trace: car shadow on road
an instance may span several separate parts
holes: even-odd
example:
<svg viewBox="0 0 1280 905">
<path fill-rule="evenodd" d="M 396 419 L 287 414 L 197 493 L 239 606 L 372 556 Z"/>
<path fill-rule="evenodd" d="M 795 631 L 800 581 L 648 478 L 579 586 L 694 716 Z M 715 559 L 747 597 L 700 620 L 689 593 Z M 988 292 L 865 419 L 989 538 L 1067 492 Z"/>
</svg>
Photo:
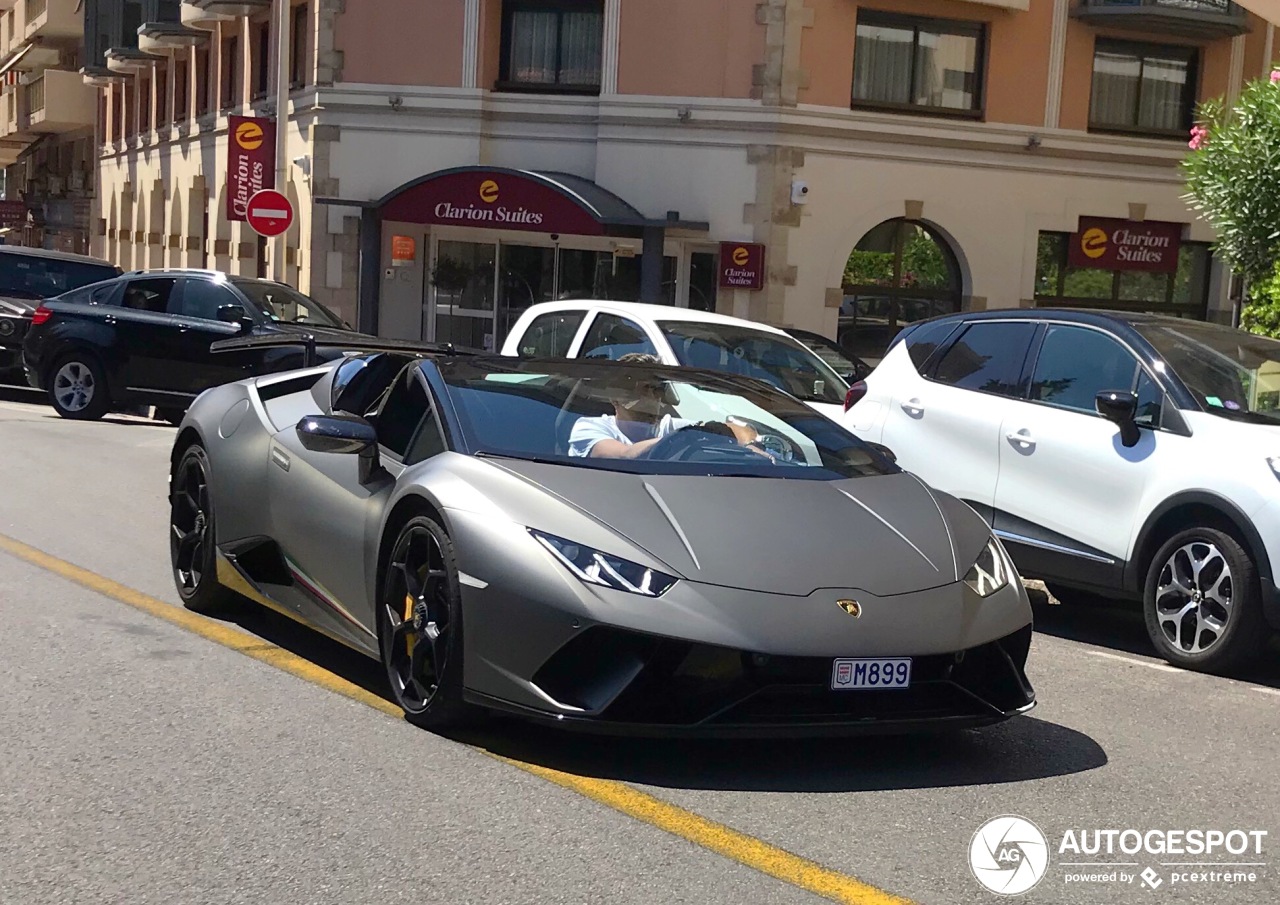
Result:
<svg viewBox="0 0 1280 905">
<path fill-rule="evenodd" d="M 1077 731 L 1031 715 L 979 730 L 953 732 L 945 735 L 865 736 L 852 738 L 691 740 L 621 737 L 563 731 L 496 715 L 447 736 L 504 757 L 569 773 L 663 787 L 724 790 L 838 792 L 976 785 L 1023 781 L 1088 771 L 1106 765 L 1107 755 L 1093 739 Z M 380 697 L 390 698 L 380 664 L 277 613 L 246 602 L 224 617 L 230 622 Z"/>
<path fill-rule="evenodd" d="M 568 733 L 508 720 L 493 720 L 455 738 L 502 756 L 570 773 L 659 787 L 724 791 L 845 792 L 973 786 L 1026 781 L 1073 774 L 1100 768 L 1109 761 L 1105 752 L 1091 737 L 1070 728 L 1030 716 L 1021 716 L 997 726 L 942 735 L 874 736 L 831 738 L 699 740 L 628 738 Z"/>
<path fill-rule="evenodd" d="M 1136 601 L 1104 601 L 1066 604 L 1057 602 L 1043 590 L 1028 586 L 1028 594 L 1033 608 L 1035 632 L 1084 643 L 1131 655 L 1163 661 L 1148 637 L 1140 603 Z M 1254 665 L 1228 676 L 1234 679 L 1272 688 L 1280 688 L 1280 637 L 1273 637 L 1264 655 Z"/>
</svg>

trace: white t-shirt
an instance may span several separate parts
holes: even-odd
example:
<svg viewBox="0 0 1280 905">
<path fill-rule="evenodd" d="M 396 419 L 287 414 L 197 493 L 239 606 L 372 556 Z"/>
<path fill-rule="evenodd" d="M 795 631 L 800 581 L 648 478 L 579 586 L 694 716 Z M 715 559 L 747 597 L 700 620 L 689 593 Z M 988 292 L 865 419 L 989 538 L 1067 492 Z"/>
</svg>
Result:
<svg viewBox="0 0 1280 905">
<path fill-rule="evenodd" d="M 575 423 L 571 431 L 569 441 L 569 456 L 588 457 L 595 444 L 601 440 L 610 439 L 629 445 L 649 439 L 665 437 L 674 432 L 693 423 L 689 420 L 675 418 L 670 415 L 664 416 L 656 423 L 630 421 L 624 422 L 625 431 L 614 414 L 594 417 L 580 417 Z"/>
</svg>

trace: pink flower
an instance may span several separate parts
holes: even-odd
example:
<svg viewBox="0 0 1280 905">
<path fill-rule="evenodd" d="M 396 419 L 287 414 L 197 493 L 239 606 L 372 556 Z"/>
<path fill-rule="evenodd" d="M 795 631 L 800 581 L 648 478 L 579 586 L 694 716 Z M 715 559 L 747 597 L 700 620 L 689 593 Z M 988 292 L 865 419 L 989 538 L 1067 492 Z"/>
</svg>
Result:
<svg viewBox="0 0 1280 905">
<path fill-rule="evenodd" d="M 1270 80 L 1272 84 L 1280 82 L 1280 70 L 1273 70 L 1270 74 Z"/>
<path fill-rule="evenodd" d="M 1203 147 L 1208 137 L 1208 128 L 1201 125 L 1194 125 L 1190 131 L 1191 138 L 1188 145 L 1191 150 L 1198 150 Z"/>
</svg>

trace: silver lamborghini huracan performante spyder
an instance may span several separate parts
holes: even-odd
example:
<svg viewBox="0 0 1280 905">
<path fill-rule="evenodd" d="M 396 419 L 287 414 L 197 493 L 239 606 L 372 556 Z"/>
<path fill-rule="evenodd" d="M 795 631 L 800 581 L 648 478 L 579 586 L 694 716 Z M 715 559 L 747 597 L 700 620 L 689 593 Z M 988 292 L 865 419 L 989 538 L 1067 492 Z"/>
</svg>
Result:
<svg viewBox="0 0 1280 905">
<path fill-rule="evenodd" d="M 362 347 L 326 364 L 223 385 L 201 394 L 183 420 L 172 451 L 170 547 L 175 581 L 188 608 L 206 613 L 244 597 L 270 607 L 382 662 L 395 700 L 418 725 L 439 729 L 485 710 L 607 732 L 767 735 L 934 729 L 992 724 L 1031 709 L 1036 699 L 1024 671 L 1032 633 L 1030 601 L 1004 549 L 975 511 L 897 468 L 890 458 L 790 396 L 743 376 L 630 362 L 525 360 L 383 344 Z"/>
</svg>

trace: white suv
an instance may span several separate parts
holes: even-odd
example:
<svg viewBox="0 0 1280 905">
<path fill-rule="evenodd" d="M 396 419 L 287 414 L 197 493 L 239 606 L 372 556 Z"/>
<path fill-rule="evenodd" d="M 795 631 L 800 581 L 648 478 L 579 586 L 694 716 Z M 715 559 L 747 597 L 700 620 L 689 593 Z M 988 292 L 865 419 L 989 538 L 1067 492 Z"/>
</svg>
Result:
<svg viewBox="0 0 1280 905">
<path fill-rule="evenodd" d="M 753 377 L 767 382 L 805 402 L 834 421 L 843 423 L 844 404 L 849 387 L 845 380 L 811 350 L 780 329 L 732 317 L 663 305 L 597 300 L 578 300 L 538 303 L 522 312 L 504 343 L 501 354 L 529 358 L 620 358 L 623 354 L 637 352 L 652 354 L 665 364 L 706 369 Z"/>
<path fill-rule="evenodd" d="M 1236 667 L 1260 652 L 1271 628 L 1280 629 L 1274 566 L 1280 559 L 1280 342 L 1220 326 L 1170 317 L 1108 312 L 1041 309 L 966 313 L 920 322 L 903 331 L 866 382 L 865 396 L 855 384 L 846 423 L 859 437 L 889 446 L 901 467 L 969 503 L 992 524 L 1025 576 L 1043 578 L 1064 602 L 1090 594 L 1142 599 L 1149 637 L 1163 657 L 1183 667 L 1217 672 Z"/>
</svg>

